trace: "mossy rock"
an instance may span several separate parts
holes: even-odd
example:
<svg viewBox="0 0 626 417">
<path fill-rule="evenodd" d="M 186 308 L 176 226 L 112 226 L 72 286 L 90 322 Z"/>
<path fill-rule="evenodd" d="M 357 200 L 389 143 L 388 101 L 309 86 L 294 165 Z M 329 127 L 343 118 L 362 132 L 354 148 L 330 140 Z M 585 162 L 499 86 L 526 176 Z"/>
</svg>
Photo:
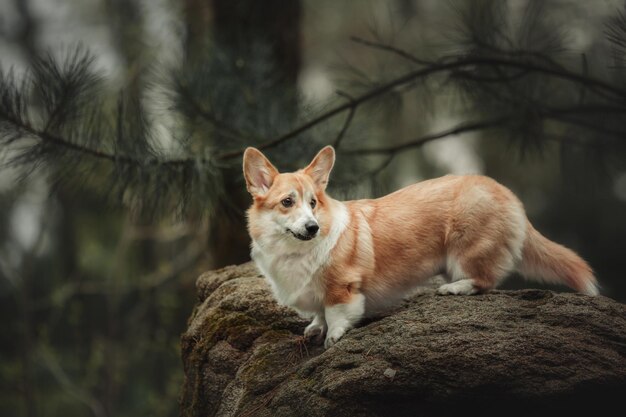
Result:
<svg viewBox="0 0 626 417">
<path fill-rule="evenodd" d="M 621 409 L 621 396 L 626 390 L 626 306 L 606 298 L 538 290 L 498 291 L 476 296 L 436 296 L 432 290 L 421 291 L 386 316 L 365 321 L 328 350 L 305 342 L 301 336 L 307 322 L 290 310 L 275 303 L 267 285 L 250 263 L 203 274 L 198 281 L 199 302 L 182 337 L 182 351 L 185 379 L 181 400 L 181 415 L 187 416 L 443 416 L 474 412 L 484 415 L 580 415 L 584 413 L 611 415 Z"/>
</svg>

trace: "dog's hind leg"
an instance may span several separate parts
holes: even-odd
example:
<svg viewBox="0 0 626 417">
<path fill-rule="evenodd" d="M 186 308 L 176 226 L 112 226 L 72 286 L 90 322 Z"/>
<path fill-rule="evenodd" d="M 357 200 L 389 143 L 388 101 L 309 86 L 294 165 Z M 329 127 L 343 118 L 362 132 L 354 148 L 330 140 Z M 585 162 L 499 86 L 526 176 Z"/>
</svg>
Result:
<svg viewBox="0 0 626 417">
<path fill-rule="evenodd" d="M 488 291 L 496 286 L 507 276 L 514 271 L 519 260 L 516 257 L 506 246 L 499 246 L 495 245 L 487 250 L 481 250 L 476 252 L 469 250 L 464 255 L 453 257 L 448 259 L 448 273 L 452 278 L 452 282 L 439 287 L 438 293 L 444 295 L 470 295 Z"/>
</svg>

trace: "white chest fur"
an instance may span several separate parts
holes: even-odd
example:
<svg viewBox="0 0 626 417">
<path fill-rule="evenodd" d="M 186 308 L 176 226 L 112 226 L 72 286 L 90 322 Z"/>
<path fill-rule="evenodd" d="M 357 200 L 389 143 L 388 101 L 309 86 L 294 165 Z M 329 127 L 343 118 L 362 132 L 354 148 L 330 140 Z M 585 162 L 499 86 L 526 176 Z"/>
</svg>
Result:
<svg viewBox="0 0 626 417">
<path fill-rule="evenodd" d="M 324 285 L 321 272 L 328 262 L 332 251 L 348 222 L 348 215 L 346 207 L 339 203 L 333 218 L 333 222 L 327 235 L 317 237 L 310 241 L 300 241 L 285 233 L 279 234 L 270 234 L 253 241 L 251 255 L 257 266 L 270 284 L 275 297 L 279 303 L 296 309 L 301 313 L 317 313 L 322 311 L 324 307 Z"/>
</svg>

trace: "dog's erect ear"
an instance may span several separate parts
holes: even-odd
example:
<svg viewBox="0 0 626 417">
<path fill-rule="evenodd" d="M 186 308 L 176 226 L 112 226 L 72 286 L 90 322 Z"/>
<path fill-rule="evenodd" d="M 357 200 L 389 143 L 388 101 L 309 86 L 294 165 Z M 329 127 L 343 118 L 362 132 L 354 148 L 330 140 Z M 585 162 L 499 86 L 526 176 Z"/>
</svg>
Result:
<svg viewBox="0 0 626 417">
<path fill-rule="evenodd" d="M 329 145 L 325 147 L 317 154 L 313 160 L 304 170 L 305 173 L 312 177 L 317 186 L 323 190 L 325 190 L 328 182 L 329 176 L 335 161 L 335 152 L 333 147 Z"/>
<path fill-rule="evenodd" d="M 244 176 L 246 181 L 247 189 L 253 196 L 265 194 L 271 186 L 275 177 L 279 173 L 277 170 L 265 156 L 258 150 L 256 148 L 248 147 L 245 151 L 243 158 L 243 168 Z"/>
</svg>

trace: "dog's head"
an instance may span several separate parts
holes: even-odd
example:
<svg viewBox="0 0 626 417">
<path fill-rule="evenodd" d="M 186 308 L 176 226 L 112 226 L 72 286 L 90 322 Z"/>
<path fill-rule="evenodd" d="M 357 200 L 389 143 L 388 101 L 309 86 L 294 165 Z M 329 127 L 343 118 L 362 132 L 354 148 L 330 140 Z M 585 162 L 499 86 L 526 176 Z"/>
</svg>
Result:
<svg viewBox="0 0 626 417">
<path fill-rule="evenodd" d="M 325 193 L 329 176 L 335 161 L 335 150 L 329 145 L 321 150 L 307 167 L 292 173 L 280 173 L 260 151 L 254 148 L 246 148 L 243 159 L 243 170 L 248 190 L 253 197 L 254 202 L 248 213 L 248 223 L 249 231 L 254 240 L 266 236 L 283 237 L 297 241 L 308 241 L 327 234 L 330 226 L 329 200 Z"/>
</svg>

